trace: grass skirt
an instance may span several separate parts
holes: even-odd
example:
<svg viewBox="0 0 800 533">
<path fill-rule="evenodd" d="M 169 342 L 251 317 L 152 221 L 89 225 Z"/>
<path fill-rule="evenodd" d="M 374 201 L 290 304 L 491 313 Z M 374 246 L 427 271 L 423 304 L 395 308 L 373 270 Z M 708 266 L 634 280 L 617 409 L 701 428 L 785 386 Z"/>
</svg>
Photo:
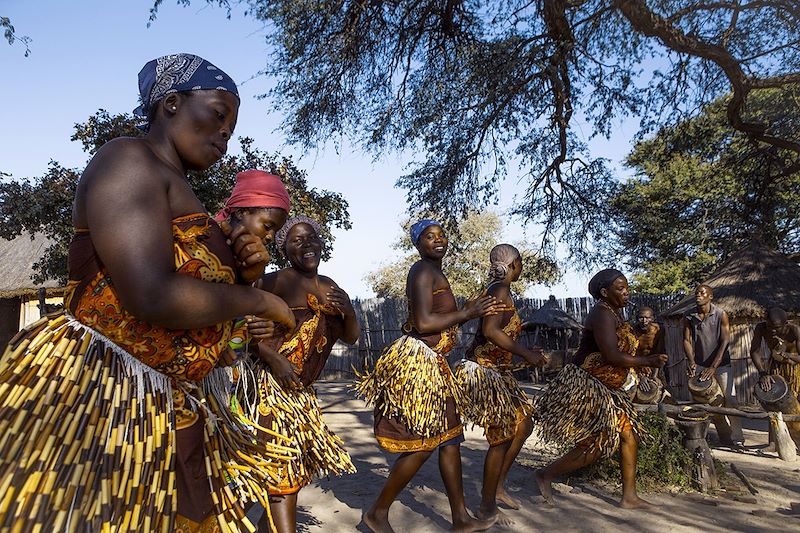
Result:
<svg viewBox="0 0 800 533">
<path fill-rule="evenodd" d="M 344 448 L 342 440 L 328 428 L 324 422 L 314 389 L 310 386 L 295 390 L 285 390 L 276 381 L 263 363 L 244 360 L 241 364 L 242 383 L 246 383 L 249 378 L 258 390 L 257 395 L 245 393 L 243 388 L 239 397 L 252 420 L 257 420 L 256 430 L 267 428 L 290 439 L 291 445 L 301 450 L 299 456 L 285 465 L 281 472 L 281 479 L 277 486 L 270 489 L 270 494 L 294 494 L 315 478 L 357 472 L 348 453 Z"/>
<path fill-rule="evenodd" d="M 488 438 L 490 429 L 492 434 L 489 444 L 495 444 L 512 439 L 520 417 L 530 416 L 532 412 L 532 405 L 514 377 L 511 371 L 493 369 L 468 360 L 461 360 L 456 365 L 454 370 L 455 380 L 461 390 L 462 396 L 467 399 L 462 408 L 462 416 L 472 424 L 482 427 Z"/>
<path fill-rule="evenodd" d="M 402 336 L 384 349 L 373 370 L 363 375 L 357 373 L 356 392 L 385 416 L 398 419 L 414 433 L 424 438 L 436 437 L 452 431 L 448 424 L 445 409 L 448 397 L 454 398 L 456 406 L 460 411 L 463 405 L 461 390 L 456 385 L 445 357 L 435 352 L 423 342 L 410 336 Z"/>
<path fill-rule="evenodd" d="M 631 428 L 638 437 L 644 436 L 639 425 L 639 419 L 632 402 L 626 393 L 620 390 L 612 390 L 586 371 L 572 364 L 567 364 L 550 383 L 544 394 L 534 400 L 534 422 L 538 428 L 540 437 L 544 440 L 570 447 L 577 444 L 600 450 L 604 456 L 611 456 L 619 446 L 621 432 Z"/>
<path fill-rule="evenodd" d="M 268 507 L 267 487 L 279 483 L 281 470 L 297 451 L 287 447 L 256 442 L 250 429 L 230 411 L 231 369 L 215 369 L 201 382 L 177 382 L 145 365 L 101 335 L 63 313 L 36 321 L 14 337 L 0 360 L 0 529 L 36 530 L 38 526 L 56 531 L 173 531 L 177 508 L 175 461 L 176 457 L 176 436 L 173 392 L 181 391 L 200 416 L 203 432 L 206 475 L 221 531 L 255 530 L 242 511 L 246 502 L 257 501 Z"/>
</svg>

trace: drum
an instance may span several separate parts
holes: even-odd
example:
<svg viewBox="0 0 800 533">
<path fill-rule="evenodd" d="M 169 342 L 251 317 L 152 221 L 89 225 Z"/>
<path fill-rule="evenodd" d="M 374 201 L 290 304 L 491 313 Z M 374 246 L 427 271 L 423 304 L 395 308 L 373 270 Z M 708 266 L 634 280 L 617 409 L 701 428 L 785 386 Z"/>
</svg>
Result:
<svg viewBox="0 0 800 533">
<path fill-rule="evenodd" d="M 722 406 L 724 403 L 724 395 L 715 377 L 705 381 L 700 380 L 702 369 L 698 367 L 694 376 L 689 380 L 688 385 L 689 390 L 694 402 L 706 404 L 713 406 Z"/>
<path fill-rule="evenodd" d="M 800 403 L 795 395 L 790 389 L 786 381 L 782 376 L 776 375 L 771 375 L 774 381 L 772 388 L 768 391 L 764 391 L 759 384 L 756 385 L 754 391 L 756 397 L 764 409 L 769 412 L 780 412 L 784 414 L 800 414 Z M 800 422 L 787 422 L 786 425 L 792 438 L 799 447 L 800 445 Z"/>
<path fill-rule="evenodd" d="M 663 389 L 661 383 L 648 377 L 641 377 L 636 392 L 635 400 L 637 403 L 648 404 L 653 404 L 657 403 L 661 396 L 662 390 Z M 649 386 L 649 390 L 645 391 L 641 386 L 646 382 Z"/>
<path fill-rule="evenodd" d="M 769 391 L 765 391 L 757 384 L 754 391 L 756 398 L 766 411 L 777 412 L 788 414 L 800 414 L 800 405 L 798 405 L 798 400 L 791 392 L 786 381 L 783 377 L 776 375 L 771 375 L 774 381 L 772 387 Z"/>
</svg>

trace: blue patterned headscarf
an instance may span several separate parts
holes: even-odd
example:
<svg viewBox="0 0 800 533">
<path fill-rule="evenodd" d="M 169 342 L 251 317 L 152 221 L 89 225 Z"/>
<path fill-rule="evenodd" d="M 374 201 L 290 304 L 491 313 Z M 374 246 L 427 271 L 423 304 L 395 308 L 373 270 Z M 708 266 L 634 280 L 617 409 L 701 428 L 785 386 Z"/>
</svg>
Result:
<svg viewBox="0 0 800 533">
<path fill-rule="evenodd" d="M 412 225 L 410 229 L 410 235 L 412 244 L 416 245 L 419 239 L 422 234 L 428 227 L 436 225 L 441 227 L 443 225 L 441 223 L 435 220 L 431 219 L 422 219 Z"/>
<path fill-rule="evenodd" d="M 228 91 L 238 97 L 238 91 L 235 83 L 229 76 L 208 61 L 193 54 L 180 53 L 163 56 L 147 62 L 138 75 L 140 99 L 140 105 L 134 110 L 134 114 L 146 118 L 149 110 L 153 104 L 171 93 L 196 90 L 213 89 Z M 150 126 L 146 123 L 145 129 Z"/>
</svg>

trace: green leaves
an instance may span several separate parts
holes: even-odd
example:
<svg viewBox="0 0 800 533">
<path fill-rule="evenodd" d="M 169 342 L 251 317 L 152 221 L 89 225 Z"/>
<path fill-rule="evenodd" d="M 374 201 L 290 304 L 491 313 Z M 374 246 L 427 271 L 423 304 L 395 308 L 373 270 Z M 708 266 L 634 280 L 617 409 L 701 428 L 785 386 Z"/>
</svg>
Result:
<svg viewBox="0 0 800 533">
<path fill-rule="evenodd" d="M 652 138 L 638 143 L 626 162 L 637 171 L 637 177 L 620 185 L 610 201 L 611 208 L 618 213 L 613 226 L 616 238 L 615 252 L 628 258 L 628 264 L 639 273 L 633 277 L 636 290 L 659 293 L 684 291 L 706 278 L 720 261 L 755 238 L 790 255 L 800 251 L 800 156 L 794 152 L 751 141 L 746 135 L 730 129 L 727 124 L 727 96 L 710 103 L 698 116 L 662 130 Z M 785 112 L 796 104 L 798 90 L 770 90 L 755 92 L 747 113 L 771 121 L 782 135 L 800 139 L 800 118 Z"/>
</svg>

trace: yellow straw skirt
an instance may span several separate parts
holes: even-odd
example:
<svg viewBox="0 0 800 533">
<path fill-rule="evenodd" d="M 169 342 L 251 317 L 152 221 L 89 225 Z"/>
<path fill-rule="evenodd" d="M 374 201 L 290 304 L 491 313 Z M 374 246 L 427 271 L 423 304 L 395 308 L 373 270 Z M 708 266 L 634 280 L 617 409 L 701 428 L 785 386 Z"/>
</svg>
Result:
<svg viewBox="0 0 800 533">
<path fill-rule="evenodd" d="M 462 397 L 467 399 L 462 408 L 462 416 L 473 425 L 482 427 L 491 446 L 513 439 L 518 422 L 532 414 L 532 405 L 510 370 L 501 370 L 490 368 L 468 360 L 461 360 L 455 366 L 454 371 L 455 381 L 461 390 Z"/>
<path fill-rule="evenodd" d="M 299 449 L 300 454 L 281 468 L 279 484 L 269 489 L 271 494 L 294 494 L 315 478 L 357 472 L 348 453 L 344 448 L 342 440 L 325 425 L 314 389 L 310 386 L 295 390 L 285 390 L 279 385 L 263 363 L 244 360 L 240 365 L 242 376 L 241 383 L 254 382 L 258 392 L 256 396 L 242 392 L 239 396 L 241 405 L 246 409 L 250 418 L 257 421 L 257 431 L 267 428 L 273 432 L 287 436 L 292 446 Z"/>
<path fill-rule="evenodd" d="M 107 531 L 173 531 L 176 517 L 176 436 L 173 392 L 183 394 L 199 415 L 203 430 L 206 477 L 221 531 L 256 530 L 244 514 L 244 503 L 258 501 L 268 509 L 267 487 L 278 484 L 283 467 L 297 451 L 287 446 L 257 442 L 251 430 L 230 411 L 231 369 L 216 369 L 201 382 L 177 382 L 147 367 L 106 338 L 63 313 L 41 319 L 16 335 L 0 359 L 0 530 Z"/>
<path fill-rule="evenodd" d="M 621 432 L 631 428 L 638 437 L 644 436 L 639 424 L 639 419 L 632 402 L 627 394 L 621 390 L 612 390 L 585 370 L 568 363 L 551 382 L 543 395 L 534 399 L 534 422 L 539 430 L 539 436 L 544 440 L 567 446 L 579 445 L 602 451 L 604 456 L 611 456 L 619 446 Z"/>
<path fill-rule="evenodd" d="M 463 404 L 461 390 L 456 385 L 445 357 L 435 352 L 423 342 L 410 336 L 403 336 L 396 340 L 385 349 L 376 363 L 374 370 L 363 375 L 357 373 L 356 392 L 384 416 L 401 421 L 409 431 L 423 438 L 429 438 L 460 433 L 462 426 L 453 427 L 452 420 L 448 420 L 446 404 L 454 401 L 457 411 Z"/>
</svg>

